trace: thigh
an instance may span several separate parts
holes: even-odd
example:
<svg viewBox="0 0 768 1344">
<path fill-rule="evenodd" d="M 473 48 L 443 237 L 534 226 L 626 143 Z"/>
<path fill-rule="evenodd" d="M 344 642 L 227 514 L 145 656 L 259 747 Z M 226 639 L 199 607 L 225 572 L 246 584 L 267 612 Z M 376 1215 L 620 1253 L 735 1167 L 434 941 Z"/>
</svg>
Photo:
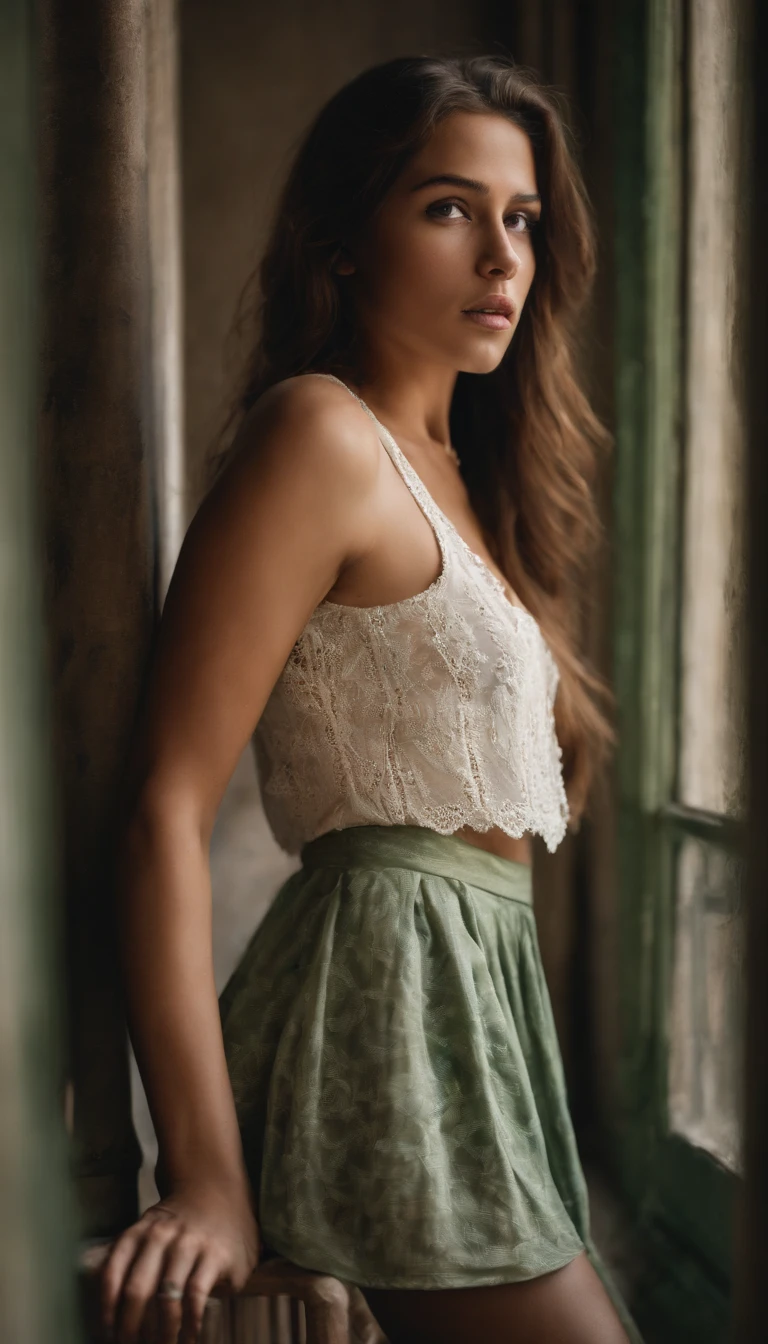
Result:
<svg viewBox="0 0 768 1344">
<path fill-rule="evenodd" d="M 526 1281 L 489 1287 L 425 1290 L 375 1289 L 361 1288 L 372 1311 L 391 1344 L 474 1344 L 480 1338 L 484 1344 L 627 1344 L 627 1336 L 616 1311 L 600 1279 L 583 1251 L 562 1268 Z"/>
</svg>

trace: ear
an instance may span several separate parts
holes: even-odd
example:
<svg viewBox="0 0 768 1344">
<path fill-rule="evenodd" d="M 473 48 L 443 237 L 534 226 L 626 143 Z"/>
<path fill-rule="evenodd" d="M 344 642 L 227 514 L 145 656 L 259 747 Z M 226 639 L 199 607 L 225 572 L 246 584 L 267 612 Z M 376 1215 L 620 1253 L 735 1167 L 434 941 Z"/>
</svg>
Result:
<svg viewBox="0 0 768 1344">
<path fill-rule="evenodd" d="M 335 274 L 342 275 L 348 275 L 354 273 L 355 269 L 354 263 L 342 245 L 336 251 L 332 259 L 332 270 Z"/>
</svg>

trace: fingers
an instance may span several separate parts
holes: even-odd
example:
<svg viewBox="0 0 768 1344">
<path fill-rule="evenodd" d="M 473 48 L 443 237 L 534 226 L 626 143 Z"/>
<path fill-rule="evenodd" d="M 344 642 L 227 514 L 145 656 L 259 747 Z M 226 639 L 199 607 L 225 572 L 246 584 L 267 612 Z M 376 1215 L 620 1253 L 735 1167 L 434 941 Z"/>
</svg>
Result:
<svg viewBox="0 0 768 1344">
<path fill-rule="evenodd" d="M 103 1265 L 100 1278 L 100 1299 L 102 1322 L 106 1337 L 111 1337 L 113 1333 L 117 1306 L 125 1277 L 133 1261 L 146 1230 L 141 1224 L 136 1224 L 115 1241 Z"/>
<path fill-rule="evenodd" d="M 176 1344 L 183 1317 L 183 1299 L 187 1292 L 187 1281 L 197 1262 L 201 1252 L 200 1240 L 189 1234 L 181 1234 L 167 1251 L 160 1283 L 161 1291 L 164 1282 L 181 1290 L 182 1295 L 178 1299 L 162 1296 L 162 1290 L 156 1300 L 157 1308 L 157 1344 Z"/>
<path fill-rule="evenodd" d="M 153 1222 L 139 1242 L 123 1280 L 119 1303 L 114 1312 L 113 1336 L 117 1344 L 137 1344 L 148 1300 L 154 1296 L 163 1274 L 165 1258 L 169 1246 L 177 1234 L 177 1230 L 171 1223 Z"/>
<path fill-rule="evenodd" d="M 210 1292 L 222 1276 L 234 1292 L 244 1285 L 261 1252 L 259 1231 L 250 1207 L 227 1204 L 224 1217 L 221 1198 L 204 1191 L 195 1198 L 170 1199 L 148 1209 L 142 1218 L 114 1242 L 101 1268 L 101 1316 L 106 1336 L 118 1344 L 137 1344 L 149 1334 L 155 1344 L 193 1344 L 199 1337 Z M 157 1294 L 164 1281 L 171 1286 L 170 1294 Z"/>
<path fill-rule="evenodd" d="M 183 1331 L 179 1338 L 179 1344 L 195 1344 L 199 1337 L 208 1298 L 221 1273 L 220 1259 L 213 1254 L 203 1252 L 187 1282 L 185 1297 L 185 1306 Z"/>
</svg>

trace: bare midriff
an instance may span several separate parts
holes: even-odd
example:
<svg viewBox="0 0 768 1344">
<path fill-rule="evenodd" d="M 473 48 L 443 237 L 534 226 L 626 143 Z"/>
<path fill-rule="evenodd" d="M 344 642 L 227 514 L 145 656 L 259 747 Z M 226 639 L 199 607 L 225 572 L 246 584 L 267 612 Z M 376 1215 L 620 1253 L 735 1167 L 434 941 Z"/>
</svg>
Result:
<svg viewBox="0 0 768 1344">
<path fill-rule="evenodd" d="M 462 827 L 452 835 L 498 856 L 512 861 L 532 865 L 532 841 L 531 834 L 527 833 L 520 837 L 510 837 L 499 827 L 493 827 L 483 833 L 469 827 Z"/>
</svg>

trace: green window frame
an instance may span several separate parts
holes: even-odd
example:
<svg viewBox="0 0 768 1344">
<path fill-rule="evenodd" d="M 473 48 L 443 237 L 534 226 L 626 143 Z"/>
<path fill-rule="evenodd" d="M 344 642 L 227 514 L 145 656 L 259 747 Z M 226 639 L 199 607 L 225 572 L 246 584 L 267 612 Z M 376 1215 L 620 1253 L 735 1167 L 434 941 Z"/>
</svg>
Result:
<svg viewBox="0 0 768 1344">
<path fill-rule="evenodd" d="M 683 424 L 686 105 L 686 7 L 682 0 L 622 0 L 617 16 L 616 227 L 617 325 L 614 666 L 620 740 L 618 760 L 618 853 L 622 1034 L 616 1150 L 623 1191 L 635 1213 L 639 1244 L 647 1261 L 634 1306 L 639 1324 L 655 1341 L 722 1341 L 728 1332 L 733 1212 L 740 1176 L 669 1127 L 668 1109 L 668 1030 L 675 914 L 677 845 L 690 836 L 722 850 L 742 854 L 743 834 L 737 822 L 675 802 L 678 714 Z"/>
</svg>

